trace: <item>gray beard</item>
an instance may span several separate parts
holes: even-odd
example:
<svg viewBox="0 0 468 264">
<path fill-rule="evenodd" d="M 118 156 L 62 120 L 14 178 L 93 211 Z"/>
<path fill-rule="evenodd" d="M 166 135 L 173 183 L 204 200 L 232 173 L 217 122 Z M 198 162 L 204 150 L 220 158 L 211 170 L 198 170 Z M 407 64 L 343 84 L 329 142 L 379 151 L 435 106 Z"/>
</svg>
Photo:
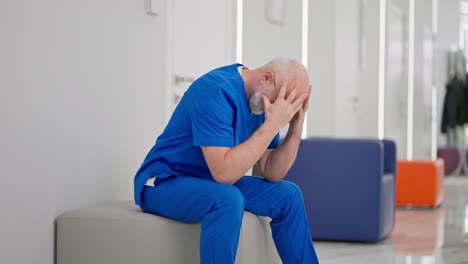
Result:
<svg viewBox="0 0 468 264">
<path fill-rule="evenodd" d="M 263 100 L 261 96 L 261 92 L 255 92 L 251 97 L 249 101 L 249 106 L 251 113 L 255 115 L 259 115 L 263 113 L 264 112 L 262 108 L 263 108 Z"/>
</svg>

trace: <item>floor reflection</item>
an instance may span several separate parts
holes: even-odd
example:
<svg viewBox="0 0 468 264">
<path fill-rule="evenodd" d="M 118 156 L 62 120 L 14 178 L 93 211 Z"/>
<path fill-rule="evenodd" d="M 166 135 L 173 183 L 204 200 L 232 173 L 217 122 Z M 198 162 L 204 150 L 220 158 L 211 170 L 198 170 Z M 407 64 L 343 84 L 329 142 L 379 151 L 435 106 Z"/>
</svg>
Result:
<svg viewBox="0 0 468 264">
<path fill-rule="evenodd" d="M 444 208 L 437 208 L 435 209 L 399 209 L 396 213 L 396 223 L 395 228 L 389 239 L 393 241 L 396 258 L 396 263 L 414 264 L 418 263 L 423 264 L 443 263 L 438 250 L 442 247 L 444 239 L 444 219 L 445 213 Z"/>
<path fill-rule="evenodd" d="M 394 230 L 387 240 L 374 244 L 316 242 L 316 248 L 322 264 L 354 263 L 401 264 L 468 264 L 468 177 L 454 177 L 445 179 L 445 192 L 443 205 L 439 208 L 433 209 L 398 209 L 396 213 L 396 222 Z"/>
<path fill-rule="evenodd" d="M 444 233 L 444 208 L 437 208 L 435 209 L 399 209 L 396 213 L 396 223 L 395 228 L 389 239 L 393 241 L 395 251 L 396 255 L 411 256 L 433 256 L 439 248 L 443 245 Z"/>
</svg>

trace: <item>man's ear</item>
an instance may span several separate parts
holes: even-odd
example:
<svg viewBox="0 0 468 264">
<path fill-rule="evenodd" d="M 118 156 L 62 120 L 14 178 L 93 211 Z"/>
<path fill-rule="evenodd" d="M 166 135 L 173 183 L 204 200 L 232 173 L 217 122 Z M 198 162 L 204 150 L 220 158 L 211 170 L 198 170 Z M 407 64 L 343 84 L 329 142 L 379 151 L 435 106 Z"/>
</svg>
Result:
<svg viewBox="0 0 468 264">
<path fill-rule="evenodd" d="M 273 72 L 269 70 L 267 71 L 263 74 L 263 83 L 268 82 L 266 83 L 270 82 L 273 82 L 275 78 L 275 76 Z"/>
</svg>

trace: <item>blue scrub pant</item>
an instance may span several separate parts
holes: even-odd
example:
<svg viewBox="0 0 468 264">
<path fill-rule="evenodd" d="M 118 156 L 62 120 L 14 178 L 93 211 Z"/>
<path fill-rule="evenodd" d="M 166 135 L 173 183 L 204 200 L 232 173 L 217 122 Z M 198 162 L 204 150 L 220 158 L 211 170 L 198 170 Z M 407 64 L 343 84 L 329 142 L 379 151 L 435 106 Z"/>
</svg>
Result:
<svg viewBox="0 0 468 264">
<path fill-rule="evenodd" d="M 272 218 L 270 225 L 277 250 L 284 264 L 314 264 L 318 261 L 311 237 L 305 212 L 301 191 L 295 184 L 285 181 L 274 183 L 269 182 L 260 177 L 244 176 L 233 185 L 222 184 L 198 178 L 186 176 L 173 176 L 157 181 L 155 187 L 145 186 L 142 192 L 141 208 L 145 212 L 188 223 L 201 222 L 200 257 L 202 264 L 212 263 L 233 264 L 235 260 L 244 209 L 255 214 Z"/>
</svg>

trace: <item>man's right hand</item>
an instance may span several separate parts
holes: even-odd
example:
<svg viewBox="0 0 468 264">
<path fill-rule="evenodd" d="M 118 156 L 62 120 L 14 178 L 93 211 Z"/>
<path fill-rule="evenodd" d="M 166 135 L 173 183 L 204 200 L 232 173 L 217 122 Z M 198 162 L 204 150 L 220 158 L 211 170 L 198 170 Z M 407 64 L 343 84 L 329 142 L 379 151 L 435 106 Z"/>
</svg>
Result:
<svg viewBox="0 0 468 264">
<path fill-rule="evenodd" d="M 281 87 L 276 100 L 272 104 L 266 96 L 262 96 L 264 104 L 265 119 L 265 123 L 269 123 L 277 132 L 283 127 L 289 123 L 289 122 L 294 116 L 303 106 L 304 102 L 307 97 L 307 94 L 303 94 L 297 97 L 297 89 L 293 89 L 286 98 L 286 92 L 288 84 L 286 80 Z"/>
</svg>

